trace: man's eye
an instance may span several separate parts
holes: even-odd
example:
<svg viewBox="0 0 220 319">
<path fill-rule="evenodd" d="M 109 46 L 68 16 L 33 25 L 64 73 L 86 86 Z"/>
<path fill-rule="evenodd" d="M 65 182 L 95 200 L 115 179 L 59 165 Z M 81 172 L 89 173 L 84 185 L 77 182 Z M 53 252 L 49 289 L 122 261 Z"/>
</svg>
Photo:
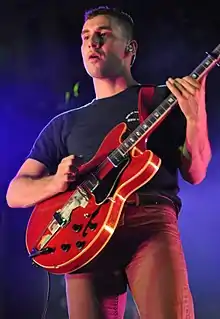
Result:
<svg viewBox="0 0 220 319">
<path fill-rule="evenodd" d="M 102 38 L 106 36 L 106 33 L 101 33 L 98 35 Z"/>
</svg>

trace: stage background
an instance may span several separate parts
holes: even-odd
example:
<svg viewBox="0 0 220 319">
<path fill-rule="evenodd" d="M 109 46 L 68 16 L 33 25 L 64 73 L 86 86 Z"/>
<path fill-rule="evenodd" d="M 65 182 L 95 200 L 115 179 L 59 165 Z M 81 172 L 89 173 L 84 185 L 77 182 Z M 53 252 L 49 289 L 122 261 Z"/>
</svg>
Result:
<svg viewBox="0 0 220 319">
<path fill-rule="evenodd" d="M 27 222 L 32 209 L 9 209 L 5 201 L 5 194 L 9 181 L 15 174 L 27 155 L 37 135 L 53 116 L 70 108 L 74 108 L 90 101 L 94 96 L 91 80 L 84 70 L 80 54 L 80 33 L 83 21 L 84 10 L 104 3 L 93 1 L 17 1 L 6 0 L 1 3 L 0 14 L 0 131 L 1 146 L 0 150 L 1 166 L 0 191 L 1 260 L 1 311 L 0 318 L 5 319 L 24 318 L 39 319 L 43 310 L 47 286 L 47 277 L 44 270 L 32 266 L 26 252 L 24 239 Z M 219 10 L 210 2 L 203 6 L 200 1 L 186 1 L 182 2 L 168 1 L 147 1 L 143 4 L 139 1 L 118 1 L 109 2 L 104 4 L 119 6 L 132 15 L 135 21 L 139 48 L 138 55 L 133 71 L 137 80 L 146 83 L 164 84 L 167 78 L 187 75 L 205 56 L 205 52 L 214 49 L 220 41 L 220 27 Z M 218 126 L 220 122 L 220 70 L 216 68 L 208 75 L 207 86 L 207 107 L 210 137 L 213 155 L 206 179 L 200 185 L 192 186 L 180 180 L 183 207 L 179 222 L 189 273 L 190 284 L 194 299 L 197 319 L 220 319 L 220 256 L 219 252 L 220 238 L 219 226 L 220 222 L 220 172 L 219 168 L 220 158 L 220 136 Z M 67 318 L 63 276 L 51 276 L 51 291 L 47 319 L 63 319 Z M 69 104 L 65 104 L 65 92 L 71 92 L 75 83 L 79 83 L 79 96 L 72 98 Z M 136 318 L 136 313 L 132 299 L 129 294 L 126 314 L 126 318 Z"/>
</svg>

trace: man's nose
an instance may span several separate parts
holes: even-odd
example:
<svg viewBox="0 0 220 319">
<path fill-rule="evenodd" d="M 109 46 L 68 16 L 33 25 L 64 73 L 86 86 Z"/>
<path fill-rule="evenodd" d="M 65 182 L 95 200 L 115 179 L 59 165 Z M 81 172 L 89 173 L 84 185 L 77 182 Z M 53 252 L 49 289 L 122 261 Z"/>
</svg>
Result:
<svg viewBox="0 0 220 319">
<path fill-rule="evenodd" d="M 89 44 L 89 47 L 95 48 L 99 48 L 101 46 L 101 42 L 98 36 L 94 35 L 95 36 L 91 37 Z"/>
</svg>

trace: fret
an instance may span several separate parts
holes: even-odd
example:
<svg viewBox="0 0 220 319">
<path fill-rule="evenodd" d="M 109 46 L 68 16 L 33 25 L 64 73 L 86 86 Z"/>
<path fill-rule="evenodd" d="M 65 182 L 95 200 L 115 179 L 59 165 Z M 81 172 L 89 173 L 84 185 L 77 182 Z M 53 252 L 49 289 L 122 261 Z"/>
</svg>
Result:
<svg viewBox="0 0 220 319">
<path fill-rule="evenodd" d="M 208 66 L 209 65 L 206 66 L 203 64 L 201 65 L 195 70 L 198 75 L 199 73 L 199 75 L 203 73 L 204 71 Z"/>
<path fill-rule="evenodd" d="M 165 107 L 162 107 L 162 105 L 159 105 L 157 108 L 158 112 L 162 115 L 165 113 L 166 109 Z"/>
<path fill-rule="evenodd" d="M 150 125 L 155 124 L 153 123 L 157 120 L 153 117 L 152 118 L 152 113 L 147 120 L 148 123 L 149 121 Z"/>
<path fill-rule="evenodd" d="M 170 98 L 168 102 L 169 95 L 166 99 L 167 100 L 165 100 L 161 103 L 159 107 L 160 107 L 161 110 L 162 108 L 162 115 L 166 110 L 167 112 L 167 109 L 173 102 Z"/>
<path fill-rule="evenodd" d="M 122 144 L 122 147 L 125 147 L 127 151 L 128 148 L 129 150 L 129 144 L 128 143 L 124 141 Z"/>
<path fill-rule="evenodd" d="M 176 103 L 177 100 L 171 93 L 162 104 L 159 105 L 154 112 L 156 111 L 156 112 L 160 114 L 160 116 L 164 114 L 174 103 Z M 156 121 L 158 118 L 157 116 Z"/>
<path fill-rule="evenodd" d="M 145 132 L 145 131 L 142 127 L 142 125 L 141 125 L 135 130 L 139 129 L 138 130 L 142 136 Z"/>
<path fill-rule="evenodd" d="M 157 109 L 161 116 L 164 114 L 165 110 L 163 108 L 162 110 L 160 106 L 158 106 Z"/>
<path fill-rule="evenodd" d="M 160 107 L 162 110 L 162 112 L 163 114 L 166 110 L 166 108 L 162 105 Z"/>
<path fill-rule="evenodd" d="M 209 56 L 205 61 L 206 62 L 203 64 L 207 65 L 211 65 L 209 64 L 213 63 L 214 59 L 212 56 Z"/>
<path fill-rule="evenodd" d="M 115 150 L 108 156 L 108 160 L 113 164 L 113 166 L 117 167 L 124 159 L 124 155 L 125 155 L 121 150 L 121 148 L 119 148 Z"/>
<path fill-rule="evenodd" d="M 127 140 L 125 144 L 128 150 L 129 149 L 133 146 L 133 144 L 129 139 L 128 142 Z"/>
<path fill-rule="evenodd" d="M 205 69 L 211 65 L 209 64 L 212 64 L 214 60 L 214 58 L 213 60 L 210 56 L 210 58 L 207 58 L 202 64 L 202 65 Z"/>
</svg>

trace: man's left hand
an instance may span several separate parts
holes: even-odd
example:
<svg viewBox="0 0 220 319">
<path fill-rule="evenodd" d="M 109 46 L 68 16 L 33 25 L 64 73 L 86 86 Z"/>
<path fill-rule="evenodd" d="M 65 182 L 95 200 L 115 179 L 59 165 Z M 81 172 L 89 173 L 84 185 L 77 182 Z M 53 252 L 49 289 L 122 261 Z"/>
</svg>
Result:
<svg viewBox="0 0 220 319">
<path fill-rule="evenodd" d="M 197 123 L 201 121 L 206 113 L 205 92 L 205 85 L 207 74 L 198 81 L 189 76 L 174 79 L 170 78 L 166 81 L 166 85 L 171 92 L 177 99 L 179 105 L 187 120 L 192 123 Z"/>
</svg>

